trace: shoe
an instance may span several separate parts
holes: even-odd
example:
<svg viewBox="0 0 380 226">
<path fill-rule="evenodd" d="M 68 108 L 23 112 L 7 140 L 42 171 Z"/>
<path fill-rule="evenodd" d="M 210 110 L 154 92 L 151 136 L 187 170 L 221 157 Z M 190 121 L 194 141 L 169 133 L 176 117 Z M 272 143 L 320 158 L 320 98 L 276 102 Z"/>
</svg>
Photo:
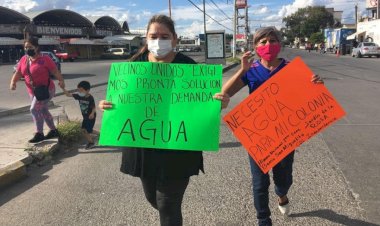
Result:
<svg viewBox="0 0 380 226">
<path fill-rule="evenodd" d="M 280 211 L 283 215 L 289 215 L 290 210 L 290 206 L 288 198 L 285 202 L 281 203 L 278 204 L 278 207 Z"/>
<path fill-rule="evenodd" d="M 38 132 L 36 133 L 35 133 L 33 138 L 28 141 L 30 143 L 36 143 L 44 140 L 45 138 L 43 134 L 44 133 L 40 133 Z"/>
<path fill-rule="evenodd" d="M 58 130 L 56 129 L 54 130 L 50 130 L 49 132 L 45 137 L 45 139 L 50 139 L 58 137 L 59 133 L 58 135 Z"/>
<path fill-rule="evenodd" d="M 94 147 L 94 143 L 88 143 L 85 148 L 86 150 L 90 149 Z"/>
</svg>

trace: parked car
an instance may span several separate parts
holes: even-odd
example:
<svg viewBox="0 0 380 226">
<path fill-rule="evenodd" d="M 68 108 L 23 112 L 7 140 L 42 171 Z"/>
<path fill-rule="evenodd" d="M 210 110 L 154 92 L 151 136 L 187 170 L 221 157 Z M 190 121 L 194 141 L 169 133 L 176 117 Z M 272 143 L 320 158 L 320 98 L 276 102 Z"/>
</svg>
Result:
<svg viewBox="0 0 380 226">
<path fill-rule="evenodd" d="M 71 63 L 72 62 L 78 58 L 78 53 L 72 52 L 74 53 L 70 53 L 65 51 L 55 51 L 55 55 L 62 61 L 67 61 L 68 59 Z"/>
<path fill-rule="evenodd" d="M 360 57 L 366 56 L 370 57 L 373 56 L 380 57 L 380 48 L 376 43 L 370 42 L 360 42 L 356 48 L 353 48 L 351 55 L 353 57 L 362 58 Z"/>
<path fill-rule="evenodd" d="M 130 55 L 130 51 L 126 48 L 111 48 L 107 50 L 101 55 L 101 58 L 106 59 L 118 59 L 116 58 L 123 59 L 123 58 L 125 59 L 129 57 Z"/>
<path fill-rule="evenodd" d="M 46 55 L 50 57 L 54 62 L 56 65 L 56 66 L 61 73 L 61 64 L 60 60 L 53 52 L 47 51 L 41 51 L 40 54 L 42 55 Z M 17 60 L 16 63 L 13 68 L 14 70 L 15 72 L 17 68 L 19 63 L 19 60 Z M 50 77 L 53 77 L 52 73 L 51 75 L 50 73 Z"/>
<path fill-rule="evenodd" d="M 52 59 L 56 65 L 60 73 L 61 71 L 61 64 L 60 60 L 53 52 L 47 51 L 42 51 L 40 52 L 42 55 L 46 55 L 50 57 L 51 59 L 52 57 Z"/>
</svg>

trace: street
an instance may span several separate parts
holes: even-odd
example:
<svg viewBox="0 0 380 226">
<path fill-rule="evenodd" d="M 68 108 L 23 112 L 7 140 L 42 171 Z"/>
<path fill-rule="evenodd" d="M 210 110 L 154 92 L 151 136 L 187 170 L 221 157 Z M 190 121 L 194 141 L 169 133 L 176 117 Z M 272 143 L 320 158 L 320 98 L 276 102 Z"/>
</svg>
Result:
<svg viewBox="0 0 380 226">
<path fill-rule="evenodd" d="M 380 108 L 378 99 L 380 95 L 380 58 L 352 58 L 348 56 L 339 56 L 286 48 L 280 55 L 290 60 L 298 55 L 308 64 L 313 71 L 324 79 L 326 85 L 348 114 L 344 118 L 301 146 L 296 153 L 294 183 L 289 195 L 294 206 L 293 217 L 284 219 L 276 209 L 276 199 L 271 192 L 271 208 L 275 225 L 377 225 L 380 221 L 380 152 L 380 120 L 379 116 Z M 0 196 L 0 225 L 158 225 L 158 215 L 144 198 L 140 180 L 119 173 L 121 150 L 101 147 L 89 150 L 79 149 L 55 156 L 53 164 L 41 167 L 30 168 L 28 178 L 1 191 Z M 251 181 L 247 154 L 225 125 L 221 122 L 220 149 L 219 153 L 204 153 L 206 174 L 201 174 L 192 178 L 183 203 L 184 225 L 255 225 L 256 220 L 251 191 Z M 62 70 L 66 83 L 67 89 L 75 89 L 79 80 L 87 80 L 93 84 L 107 83 L 110 61 L 62 63 Z M 18 89 L 14 92 L 9 91 L 9 83 L 13 65 L 1 65 L 0 92 L 2 106 L 0 110 L 12 109 L 28 105 L 29 100 L 22 82 L 18 82 Z M 78 105 L 75 101 L 63 96 L 59 96 L 53 99 L 55 104 L 65 106 L 67 112 L 72 112 L 80 117 Z M 228 109 L 222 112 L 223 115 L 249 94 L 245 88 L 233 97 Z M 102 85 L 90 90 L 96 101 L 104 99 L 106 86 Z M 223 75 L 224 82 L 239 68 L 235 67 Z M 95 129 L 100 129 L 102 115 L 99 110 Z"/>
</svg>

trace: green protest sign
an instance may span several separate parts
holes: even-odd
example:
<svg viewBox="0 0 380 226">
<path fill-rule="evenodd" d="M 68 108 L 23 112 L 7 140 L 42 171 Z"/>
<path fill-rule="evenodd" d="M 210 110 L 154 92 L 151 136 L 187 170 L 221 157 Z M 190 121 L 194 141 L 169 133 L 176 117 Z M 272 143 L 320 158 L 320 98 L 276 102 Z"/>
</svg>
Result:
<svg viewBox="0 0 380 226">
<path fill-rule="evenodd" d="M 213 99 L 213 95 L 221 90 L 222 78 L 222 65 L 153 63 L 147 62 L 127 62 L 125 63 L 113 63 L 111 66 L 106 99 L 114 104 L 112 109 L 104 111 L 99 142 L 100 145 L 156 148 L 203 151 L 218 151 L 219 137 L 220 113 L 221 102 Z"/>
</svg>

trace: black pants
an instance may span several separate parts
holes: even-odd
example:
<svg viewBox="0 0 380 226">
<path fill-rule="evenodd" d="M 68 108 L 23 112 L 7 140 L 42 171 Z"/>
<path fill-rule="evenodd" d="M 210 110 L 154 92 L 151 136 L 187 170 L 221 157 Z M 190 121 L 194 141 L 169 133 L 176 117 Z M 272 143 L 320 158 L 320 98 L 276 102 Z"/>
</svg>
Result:
<svg viewBox="0 0 380 226">
<path fill-rule="evenodd" d="M 181 206 L 184 194 L 186 189 L 189 182 L 189 178 L 184 179 L 180 180 L 172 180 L 162 181 L 158 179 L 149 179 L 145 178 L 141 179 L 143 187 L 144 192 L 147 199 L 153 207 L 159 211 L 160 219 L 161 226 L 182 226 L 182 217 Z"/>
</svg>

